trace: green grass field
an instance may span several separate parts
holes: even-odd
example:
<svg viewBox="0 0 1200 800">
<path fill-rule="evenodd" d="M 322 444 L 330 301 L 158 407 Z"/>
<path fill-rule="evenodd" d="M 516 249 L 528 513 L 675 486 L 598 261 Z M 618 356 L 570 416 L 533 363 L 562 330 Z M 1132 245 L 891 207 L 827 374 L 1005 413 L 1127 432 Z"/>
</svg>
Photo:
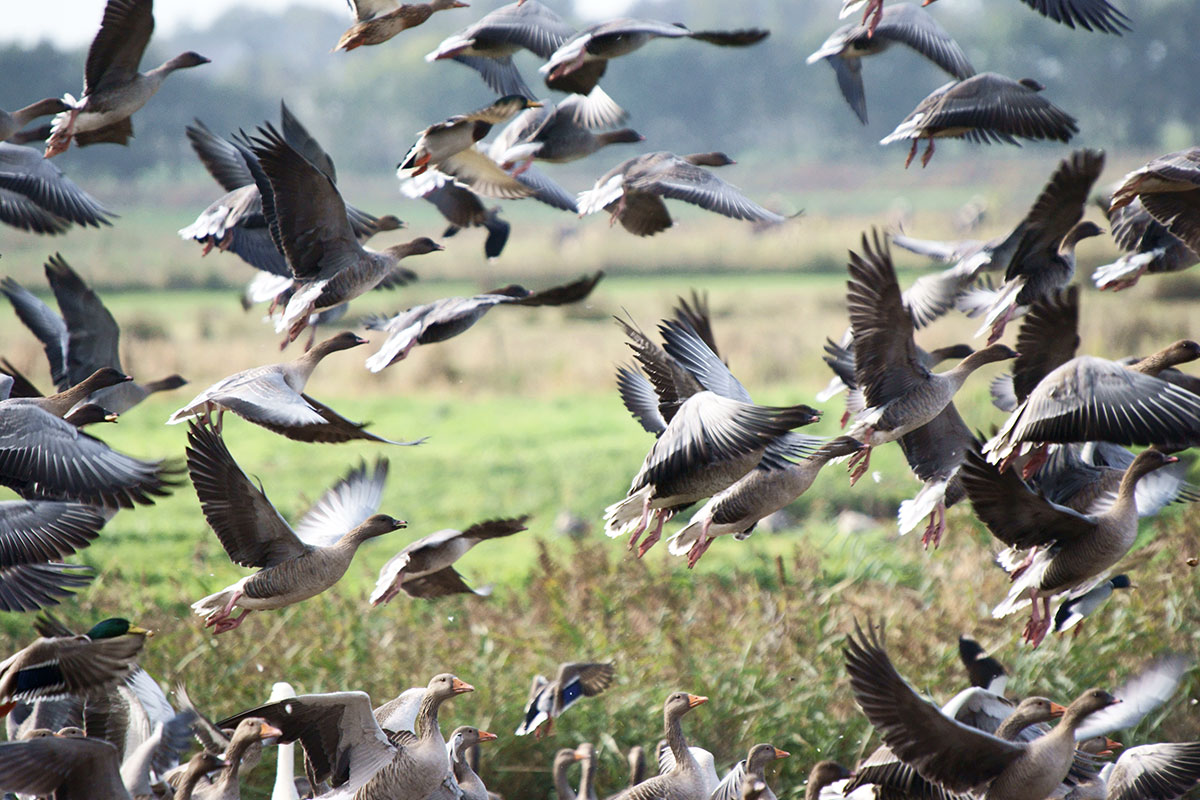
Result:
<svg viewBox="0 0 1200 800">
<path fill-rule="evenodd" d="M 560 309 L 498 309 L 457 340 L 416 349 L 406 361 L 372 377 L 361 366 L 375 345 L 333 355 L 314 373 L 309 393 L 390 438 L 430 437 L 419 447 L 303 445 L 227 416 L 224 433 L 234 456 L 290 520 L 359 459 L 389 458 L 390 475 L 382 511 L 408 520 L 409 528 L 365 545 L 344 581 L 317 598 L 280 612 L 252 614 L 238 630 L 214 639 L 187 604 L 241 577 L 207 527 L 189 484 L 153 507 L 119 513 L 93 546 L 71 559 L 97 567 L 99 579 L 56 612 L 76 628 L 118 612 L 159 630 L 141 661 L 166 686 L 180 680 L 214 717 L 264 701 L 273 681 L 288 678 L 300 692 L 363 689 L 380 702 L 442 670 L 452 671 L 478 688 L 445 707 L 443 729 L 470 722 L 502 735 L 483 749 L 484 779 L 510 799 L 550 797 L 548 770 L 554 749 L 588 739 L 602 750 L 601 793 L 621 786 L 621 749 L 660 738 L 662 698 L 677 688 L 711 696 L 712 701 L 686 718 L 688 735 L 728 765 L 759 740 L 793 752 L 772 784 L 780 797 L 800 797 L 810 764 L 829 755 L 850 762 L 874 745 L 844 677 L 840 645 L 854 618 L 887 618 L 891 656 L 914 685 L 942 701 L 965 684 L 952 647 L 959 632 L 972 631 L 1011 669 L 1013 691 L 1046 693 L 1062 701 L 1089 684 L 1117 685 L 1150 657 L 1170 650 L 1200 656 L 1200 577 L 1186 560 L 1197 555 L 1200 527 L 1193 509 L 1174 507 L 1144 527 L 1138 546 L 1124 564 L 1138 588 L 1116 598 L 1074 638 L 1052 638 L 1035 653 L 1017 644 L 1022 619 L 991 620 L 988 611 L 1006 592 L 1006 578 L 989 563 L 996 545 L 964 508 L 954 509 L 943 548 L 925 554 L 917 537 L 895 535 L 895 506 L 918 488 L 896 447 L 881 448 L 872 461 L 874 475 L 851 489 L 842 467 L 832 466 L 789 512 L 794 522 L 781 532 L 716 543 L 693 573 L 659 546 L 640 562 L 600 533 L 603 508 L 621 498 L 652 441 L 623 410 L 613 385 L 614 366 L 630 357 L 611 315 L 629 313 L 647 332 L 691 286 L 709 292 L 723 355 L 760 403 L 809 402 L 827 379 L 820 346 L 845 328 L 842 272 L 812 272 L 805 264 L 840 262 L 833 245 L 797 267 L 788 245 L 770 244 L 794 266 L 754 275 L 733 272 L 735 242 L 708 241 L 710 251 L 695 271 L 644 276 L 625 261 L 583 307 Z M 144 379 L 179 371 L 192 385 L 144 404 L 96 433 L 119 449 L 141 457 L 182 458 L 187 426 L 163 426 L 166 416 L 211 382 L 238 369 L 280 359 L 277 337 L 227 289 L 112 292 L 103 297 L 124 328 L 125 368 Z M 375 610 L 366 601 L 379 567 L 405 543 L 437 529 L 526 512 L 534 515 L 529 532 L 475 550 L 459 563 L 468 583 L 496 585 L 492 597 L 417 601 L 404 597 Z M 1102 355 L 1144 352 L 1195 330 L 1192 303 L 1144 300 L 1168 291 L 1143 285 L 1119 296 L 1084 294 L 1082 333 L 1086 351 Z M 513 738 L 530 677 L 565 659 L 614 658 L 619 680 L 601 699 L 578 704 L 547 742 Z M 490 265 L 484 277 L 437 253 L 421 263 L 419 284 L 357 301 L 353 314 L 398 310 L 416 302 L 509 281 L 508 266 Z M 1121 741 L 1200 738 L 1194 672 L 1171 704 Z M 535 262 L 513 271 L 533 289 L 608 264 L 591 254 L 591 238 L 567 244 L 585 257 Z M 6 356 L 44 388 L 48 383 L 41 349 L 7 312 L 0 323 Z M 986 429 L 1004 418 L 987 405 L 987 382 L 1002 369 L 995 365 L 970 381 L 959 405 L 970 425 Z M 951 318 L 921 336 L 927 347 L 970 338 L 975 323 Z M 178 255 L 229 282 L 242 273 L 222 254 L 204 260 L 185 247 Z M 29 638 L 29 618 L 7 614 L 0 623 L 9 650 Z M 13 260 L 13 273 L 32 288 L 41 288 L 37 257 L 28 252 Z M 875 524 L 857 533 L 840 532 L 837 517 L 845 509 L 869 515 Z M 592 525 L 580 541 L 556 532 L 561 513 Z M 857 243 L 850 224 L 819 234 L 842 250 Z M 269 795 L 269 765 L 254 773 L 244 797 Z M 842 408 L 834 399 L 815 432 L 833 435 Z M 109 254 L 96 269 L 120 284 L 122 265 Z M 175 267 L 152 282 L 176 286 L 188 272 Z M 630 237 L 604 229 L 584 236 L 610 236 L 619 253 Z M 906 283 L 919 262 L 904 258 Z"/>
</svg>

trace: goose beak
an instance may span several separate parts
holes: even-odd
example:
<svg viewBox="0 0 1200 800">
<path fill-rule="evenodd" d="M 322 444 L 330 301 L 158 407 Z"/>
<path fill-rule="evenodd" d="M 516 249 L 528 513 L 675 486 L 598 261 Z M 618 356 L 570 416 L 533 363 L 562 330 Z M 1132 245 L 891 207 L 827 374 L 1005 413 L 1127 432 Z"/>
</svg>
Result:
<svg viewBox="0 0 1200 800">
<path fill-rule="evenodd" d="M 1164 459 L 1164 463 L 1168 464 L 1175 463 L 1179 461 L 1178 457 L 1174 456 L 1169 456 Z"/>
<path fill-rule="evenodd" d="M 1106 749 L 1111 750 L 1119 749 L 1125 746 L 1120 742 L 1107 737 L 1105 737 L 1105 745 Z"/>
<path fill-rule="evenodd" d="M 455 677 L 452 681 L 452 691 L 456 694 L 470 692 L 475 690 L 473 686 Z"/>
<path fill-rule="evenodd" d="M 362 345 L 369 344 L 369 340 L 365 339 L 366 338 L 356 336 L 355 345 Z"/>
<path fill-rule="evenodd" d="M 789 757 L 790 753 L 775 747 L 774 754 L 776 759 L 781 759 Z"/>
<path fill-rule="evenodd" d="M 576 761 L 584 760 L 586 758 L 586 754 L 581 750 L 576 749 L 573 753 L 573 760 Z"/>
<path fill-rule="evenodd" d="M 1052 701 L 1050 704 L 1050 712 L 1053 718 L 1061 717 L 1066 711 L 1065 707 Z"/>
<path fill-rule="evenodd" d="M 403 529 L 407 527 L 408 523 L 404 520 L 395 519 L 393 522 L 393 530 Z"/>
<path fill-rule="evenodd" d="M 484 731 L 479 731 L 479 741 L 481 742 L 490 741 L 498 739 L 498 735 L 490 732 Z"/>
<path fill-rule="evenodd" d="M 688 694 L 688 708 L 694 708 L 707 702 L 709 698 L 704 696 L 700 696 Z"/>
<path fill-rule="evenodd" d="M 260 735 L 262 739 L 275 738 L 279 738 L 283 736 L 283 732 L 279 729 L 265 722 L 260 727 Z"/>
</svg>

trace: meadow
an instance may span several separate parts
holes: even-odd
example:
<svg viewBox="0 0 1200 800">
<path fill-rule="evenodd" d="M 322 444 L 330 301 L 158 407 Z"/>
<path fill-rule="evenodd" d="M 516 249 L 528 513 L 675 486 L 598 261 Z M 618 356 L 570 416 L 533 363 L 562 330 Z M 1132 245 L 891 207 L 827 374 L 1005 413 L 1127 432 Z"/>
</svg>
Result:
<svg viewBox="0 0 1200 800">
<path fill-rule="evenodd" d="M 1174 506 L 1149 523 L 1123 566 L 1138 587 L 1115 598 L 1074 637 L 1052 637 L 1036 652 L 1017 644 L 1023 620 L 989 618 L 1008 581 L 990 562 L 997 545 L 964 507 L 953 510 L 941 549 L 924 553 L 918 537 L 896 535 L 894 509 L 918 488 L 895 446 L 876 452 L 869 477 L 852 489 L 842 468 L 830 467 L 772 531 L 760 530 L 747 541 L 718 540 L 693 572 L 659 545 L 640 562 L 600 532 L 603 507 L 621 498 L 652 441 L 625 412 L 613 387 L 614 368 L 630 356 L 612 316 L 627 314 L 648 333 L 691 288 L 708 292 L 722 354 L 759 403 L 811 403 L 828 378 L 820 346 L 844 330 L 844 258 L 866 224 L 864 216 L 845 216 L 835 197 L 787 227 L 759 235 L 736 223 L 685 215 L 678 229 L 644 243 L 597 222 L 570 236 L 535 218 L 497 264 L 482 263 L 477 232 L 461 233 L 450 251 L 421 258 L 418 284 L 357 301 L 351 315 L 398 310 L 421 301 L 520 280 L 532 289 L 600 268 L 609 273 L 586 304 L 562 309 L 500 308 L 459 339 L 414 350 L 406 361 L 374 376 L 361 366 L 373 345 L 333 355 L 315 373 L 308 392 L 389 439 L 430 438 L 421 447 L 303 445 L 227 416 L 224 433 L 233 455 L 291 521 L 358 460 L 390 459 L 390 475 L 381 511 L 408 520 L 409 528 L 365 545 L 343 582 L 317 598 L 280 612 L 251 614 L 238 631 L 215 638 L 187 605 L 247 573 L 230 564 L 186 483 L 153 507 L 119 513 L 90 548 L 71 559 L 97 568 L 96 582 L 54 612 L 77 629 L 116 613 L 158 630 L 141 661 L 167 687 L 180 680 L 214 718 L 263 702 L 274 681 L 287 678 L 301 693 L 361 688 L 379 702 L 448 670 L 477 687 L 443 708 L 443 730 L 468 722 L 501 735 L 483 748 L 483 779 L 507 798 L 550 797 L 549 765 L 555 749 L 588 739 L 600 749 L 602 794 L 623 786 L 624 749 L 658 741 L 663 697 L 676 688 L 711 697 L 684 721 L 688 735 L 728 766 L 759 740 L 792 752 L 771 783 L 780 797 L 799 797 L 811 763 L 832 756 L 850 764 L 876 744 L 845 680 L 840 647 L 855 618 L 887 620 L 891 656 L 913 685 L 942 701 L 966 684 L 953 647 L 959 633 L 972 632 L 1010 668 L 1012 691 L 1068 699 L 1088 685 L 1116 686 L 1154 655 L 1171 651 L 1200 656 L 1200 521 L 1192 508 Z M 278 337 L 238 304 L 235 283 L 250 273 L 227 254 L 207 256 L 161 232 L 182 226 L 176 207 L 123 209 L 120 251 L 113 235 L 76 236 L 62 253 L 97 286 L 122 327 L 125 367 L 142 379 L 180 371 L 191 385 L 147 402 L 96 434 L 136 456 L 182 458 L 187 426 L 163 426 L 166 417 L 209 383 L 239 368 L 279 360 Z M 437 529 L 531 513 L 530 531 L 475 549 L 458 566 L 471 585 L 495 584 L 489 598 L 399 599 L 378 609 L 366 602 L 379 567 L 407 542 Z M 1195 331 L 1196 279 L 1186 274 L 1116 295 L 1085 291 L 1081 334 L 1086 352 L 1111 356 L 1146 352 Z M 551 672 L 560 660 L 615 659 L 618 681 L 599 699 L 582 702 L 561 719 L 549 741 L 513 737 L 531 675 Z M 1193 670 L 1175 699 L 1121 741 L 1200 739 L 1194 705 L 1200 681 Z M 4 355 L 44 388 L 49 384 L 40 347 L 6 310 L 0 316 Z M 16 235 L 4 248 L 4 271 L 41 291 L 40 261 L 58 244 Z M 969 424 L 986 430 L 1004 418 L 987 404 L 987 382 L 1004 367 L 996 364 L 969 382 L 958 404 Z M 946 234 L 945 211 L 969 195 L 966 188 L 940 188 L 942 201 L 923 208 L 911 230 Z M 969 340 L 976 323 L 950 317 L 920 335 L 926 346 Z M 5 615 L 0 630 L 10 651 L 30 637 L 28 617 Z M 1106 239 L 1081 249 L 1081 276 L 1113 254 Z M 823 405 L 825 419 L 805 432 L 835 434 L 841 407 L 837 398 Z M 243 797 L 268 796 L 270 766 L 257 769 Z M 897 252 L 903 284 L 929 266 Z M 982 235 L 998 232 L 1009 215 L 997 214 Z M 418 211 L 413 231 L 433 225 Z"/>
</svg>

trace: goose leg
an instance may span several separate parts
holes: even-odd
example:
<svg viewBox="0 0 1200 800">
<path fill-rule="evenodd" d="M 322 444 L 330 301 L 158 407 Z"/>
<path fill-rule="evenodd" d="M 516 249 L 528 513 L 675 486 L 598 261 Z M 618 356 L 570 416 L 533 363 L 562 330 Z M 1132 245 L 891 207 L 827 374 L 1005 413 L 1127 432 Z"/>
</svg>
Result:
<svg viewBox="0 0 1200 800">
<path fill-rule="evenodd" d="M 919 140 L 914 137 L 911 148 L 905 163 L 906 170 L 910 165 L 918 150 Z"/>
<path fill-rule="evenodd" d="M 640 536 L 646 529 L 649 523 L 650 513 L 650 499 L 648 495 L 643 504 L 642 513 L 637 524 L 633 530 L 627 545 L 627 550 L 633 550 L 637 543 Z"/>
<path fill-rule="evenodd" d="M 1029 552 L 1025 559 L 1010 573 L 1010 581 L 1015 581 L 1031 566 L 1039 548 L 1035 545 Z"/>
<path fill-rule="evenodd" d="M 923 546 L 927 550 L 931 542 L 936 550 L 939 546 L 945 527 L 945 503 L 942 501 L 938 503 L 930 514 L 930 520 L 922 539 Z"/>
<path fill-rule="evenodd" d="M 1052 623 L 1052 618 L 1050 614 L 1050 596 L 1046 595 L 1041 598 L 1043 605 L 1043 610 L 1041 618 L 1041 622 L 1034 633 L 1034 637 L 1031 643 L 1035 649 L 1041 644 L 1048 632 Z"/>
<path fill-rule="evenodd" d="M 870 454 L 872 449 L 872 445 L 867 445 L 852 456 L 849 462 L 851 469 L 851 486 L 855 485 L 860 478 L 869 470 Z M 869 438 L 872 432 L 868 432 L 865 438 Z"/>
<path fill-rule="evenodd" d="M 68 149 L 73 136 L 76 119 L 79 113 L 79 109 L 71 109 L 67 114 L 64 124 L 48 138 L 43 158 L 50 158 Z"/>
<path fill-rule="evenodd" d="M 641 544 L 637 554 L 639 559 L 660 539 L 664 523 L 674 516 L 673 512 L 665 509 L 658 509 L 656 513 L 657 522 L 654 528 L 645 540 Z"/>
<path fill-rule="evenodd" d="M 922 168 L 926 167 L 932 156 L 935 148 L 935 140 L 930 137 L 928 146 L 922 158 L 921 162 Z"/>
<path fill-rule="evenodd" d="M 242 596 L 241 590 L 234 590 L 225 606 L 215 614 L 210 616 L 206 622 L 206 626 L 216 625 L 220 626 L 220 624 L 230 617 L 231 613 L 237 602 Z"/>
<path fill-rule="evenodd" d="M 1034 451 L 1029 460 L 1022 468 L 1021 473 L 1021 477 L 1026 480 L 1030 479 L 1045 464 L 1049 457 L 1048 445 L 1043 444 Z"/>
<path fill-rule="evenodd" d="M 533 159 L 526 159 L 512 172 L 510 173 L 513 178 L 517 177 L 524 173 L 532 166 Z"/>
<path fill-rule="evenodd" d="M 847 408 L 841 417 L 840 422 L 840 428 L 844 429 L 847 423 L 852 415 L 850 410 Z"/>
<path fill-rule="evenodd" d="M 227 617 L 217 622 L 214 631 L 214 635 L 218 635 L 229 631 L 239 627 L 241 623 L 251 610 L 243 609 L 242 613 L 235 618 Z"/>
<path fill-rule="evenodd" d="M 882 17 L 883 7 L 883 0 L 869 0 L 863 16 L 862 24 L 867 25 L 868 29 L 868 38 L 873 37 L 876 29 L 880 22 Z"/>
<path fill-rule="evenodd" d="M 1037 630 L 1041 627 L 1041 621 L 1039 613 L 1038 596 L 1038 592 L 1036 588 L 1031 588 L 1030 592 L 1031 604 L 1031 613 L 1029 621 L 1026 626 L 1023 639 L 1027 642 L 1032 642 Z"/>
</svg>

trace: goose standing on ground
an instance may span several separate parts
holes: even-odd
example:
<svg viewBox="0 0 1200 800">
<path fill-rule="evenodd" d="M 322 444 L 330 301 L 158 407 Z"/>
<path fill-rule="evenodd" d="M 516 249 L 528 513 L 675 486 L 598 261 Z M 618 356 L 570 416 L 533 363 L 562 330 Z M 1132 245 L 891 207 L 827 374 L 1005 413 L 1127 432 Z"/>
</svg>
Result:
<svg viewBox="0 0 1200 800">
<path fill-rule="evenodd" d="M 1109 222 L 1113 241 L 1125 253 L 1115 262 L 1097 267 L 1091 275 L 1098 289 L 1118 291 L 1134 286 L 1143 274 L 1155 274 L 1182 271 L 1200 262 L 1200 256 L 1190 248 L 1147 211 L 1140 198 L 1135 198 L 1119 209 L 1111 210 L 1111 197 L 1100 199 L 1101 206 Z"/>
<path fill-rule="evenodd" d="M 0 221 L 18 229 L 41 234 L 55 235 L 65 233 L 72 223 L 98 228 L 102 225 L 111 225 L 112 213 L 67 177 L 57 166 L 43 158 L 42 154 L 33 148 L 0 142 Z"/>
<path fill-rule="evenodd" d="M 664 705 L 664 720 L 665 734 L 674 763 L 670 770 L 646 780 L 615 795 L 609 800 L 693 800 L 698 797 L 707 797 L 709 793 L 706 781 L 696 760 L 690 751 L 683 733 L 681 717 L 693 708 L 706 702 L 708 698 L 675 691 L 668 697 Z"/>
<path fill-rule="evenodd" d="M 555 679 L 549 682 L 542 674 L 534 676 L 528 699 L 524 709 L 523 718 L 515 733 L 519 736 L 532 733 L 539 739 L 551 733 L 555 719 L 580 698 L 597 696 L 610 686 L 615 676 L 615 668 L 613 662 L 567 662 L 559 665 Z"/>
<path fill-rule="evenodd" d="M 366 423 L 354 423 L 303 392 L 316 365 L 329 354 L 369 343 L 348 330 L 328 339 L 290 362 L 256 367 L 236 373 L 212 385 L 170 416 L 166 424 L 177 424 L 191 418 L 210 415 L 213 410 L 218 410 L 216 430 L 221 431 L 224 412 L 228 410 L 249 421 L 297 441 L 337 443 L 359 439 L 401 445 L 415 445 L 425 440 L 394 442 L 365 431 Z"/>
<path fill-rule="evenodd" d="M 1125 176 L 1113 194 L 1109 210 L 1114 212 L 1139 199 L 1146 211 L 1190 248 L 1195 255 L 1200 255 L 1200 146 L 1161 156 Z"/>
<path fill-rule="evenodd" d="M 563 43 L 538 71 L 545 76 L 545 83 L 551 89 L 588 96 L 606 71 L 609 60 L 635 51 L 656 38 L 689 38 L 721 46 L 741 47 L 756 44 L 769 36 L 769 31 L 761 29 L 747 29 L 727 31 L 692 31 L 679 24 L 627 18 L 620 18 L 591 25 Z"/>
<path fill-rule="evenodd" d="M 747 758 L 737 763 L 723 779 L 711 796 L 711 800 L 736 800 L 742 796 L 743 785 L 747 780 L 755 778 L 765 779 L 766 768 L 772 761 L 789 757 L 789 753 L 765 742 L 754 746 L 749 750 Z M 776 794 L 767 787 L 760 791 L 760 796 L 765 800 L 776 800 Z"/>
<path fill-rule="evenodd" d="M 973 353 L 945 372 L 933 373 L 921 366 L 916 354 L 912 316 L 903 303 L 887 243 L 876 230 L 873 243 L 862 235 L 863 256 L 850 253 L 847 301 L 854 345 L 856 385 L 862 388 L 866 407 L 854 419 L 846 434 L 862 442 L 866 447 L 851 457 L 852 482 L 856 482 L 869 468 L 870 451 L 875 446 L 897 440 L 931 422 L 945 410 L 970 374 L 983 365 L 1014 357 L 1017 353 L 1003 345 L 993 345 Z"/>
<path fill-rule="evenodd" d="M 1085 30 L 1120 35 L 1129 29 L 1129 18 L 1106 0 L 1020 0 L 1025 4 L 1053 21 L 1074 29 L 1077 25 Z M 844 0 L 840 16 L 845 17 L 864 6 L 863 23 L 873 31 L 880 22 L 884 9 L 884 0 Z M 922 5 L 928 5 L 936 0 L 925 0 Z"/>
<path fill-rule="evenodd" d="M 557 751 L 552 766 L 552 778 L 557 800 L 577 800 L 578 795 L 570 785 L 568 771 L 571 765 L 585 757 L 584 753 L 579 747 L 573 750 L 569 748 L 563 748 Z"/>
<path fill-rule="evenodd" d="M 330 490 L 294 528 L 289 527 L 265 495 L 239 468 L 219 435 L 208 423 L 189 424 L 187 457 L 189 472 L 204 515 L 231 559 L 240 566 L 261 568 L 258 572 L 192 604 L 192 608 L 217 635 L 236 628 L 250 611 L 283 608 L 324 592 L 342 577 L 361 543 L 407 526 L 405 522 L 376 512 L 387 473 L 387 462 L 381 459 L 369 477 L 364 466 L 351 472 Z M 232 618 L 233 608 L 242 607 L 242 614 Z"/>
<path fill-rule="evenodd" d="M 89 567 L 61 562 L 63 558 L 85 548 L 97 537 L 108 519 L 100 510 L 83 504 L 62 502 L 11 500 L 0 502 L 0 610 L 11 612 L 29 611 L 55 605 L 72 594 L 72 590 L 87 585 L 95 575 Z"/>
<path fill-rule="evenodd" d="M 863 58 L 883 52 L 895 43 L 908 46 L 957 79 L 963 81 L 976 73 L 960 47 L 929 13 L 914 4 L 902 2 L 884 7 L 878 27 L 871 31 L 864 25 L 845 25 L 830 35 L 820 48 L 805 60 L 809 65 L 824 59 L 834 70 L 839 88 L 845 100 L 864 125 L 869 122 L 861 72 Z"/>
<path fill-rule="evenodd" d="M 145 73 L 138 72 L 138 66 L 154 29 L 153 0 L 108 0 L 100 28 L 89 49 L 85 70 L 83 96 L 77 101 L 68 94 L 63 99 L 72 108 L 56 116 L 52 133 L 46 144 L 45 158 L 66 151 L 73 138 L 80 147 L 100 142 L 126 143 L 133 133 L 130 117 L 156 93 L 167 76 L 174 71 L 210 63 L 209 59 L 189 50 Z"/>
<path fill-rule="evenodd" d="M 462 794 L 462 800 L 489 800 L 489 794 L 483 782 L 470 765 L 467 751 L 483 742 L 496 740 L 498 735 L 469 726 L 460 726 L 453 731 L 447 746 L 450 753 L 451 766 L 454 780 Z"/>
<path fill-rule="evenodd" d="M 367 329 L 388 331 L 388 336 L 377 352 L 366 360 L 366 366 L 372 372 L 377 372 L 405 358 L 415 345 L 444 341 L 465 332 L 493 308 L 503 305 L 538 306 L 558 306 L 582 301 L 587 298 L 604 274 L 601 270 L 592 276 L 586 276 L 570 283 L 534 292 L 517 285 L 512 285 L 474 296 L 445 298 L 408 309 L 389 318 L 372 317 L 367 322 Z"/>
<path fill-rule="evenodd" d="M 240 800 L 240 779 L 239 774 L 243 765 L 243 758 L 249 749 L 269 738 L 281 737 L 283 732 L 260 717 L 244 717 L 237 722 L 228 747 L 223 757 L 225 764 L 212 781 L 211 785 L 194 790 L 194 796 L 200 800 Z"/>
<path fill-rule="evenodd" d="M 1125 472 L 1116 499 L 1110 509 L 1100 514 L 1084 515 L 1054 504 L 1030 490 L 1012 470 L 1001 473 L 974 450 L 970 451 L 960 472 L 963 485 L 976 513 L 993 534 L 1011 550 L 999 557 L 1014 580 L 1007 599 L 992 612 L 998 618 L 1012 613 L 1025 605 L 1027 595 L 1032 608 L 1024 639 L 1037 647 L 1053 623 L 1049 603 L 1060 593 L 1090 590 L 1099 576 L 1122 559 L 1136 539 L 1138 518 L 1135 496 L 1136 482 L 1149 473 L 1178 460 L 1153 449 L 1142 452 Z"/>
<path fill-rule="evenodd" d="M 356 23 L 344 32 L 332 51 L 349 51 L 361 46 L 382 44 L 403 31 L 423 24 L 437 11 L 470 6 L 458 0 L 433 0 L 423 3 L 401 3 L 396 0 L 350 0 L 350 6 L 356 17 Z"/>
<path fill-rule="evenodd" d="M 452 565 L 474 546 L 482 541 L 506 537 L 525 530 L 529 515 L 515 518 L 490 520 L 473 525 L 464 530 L 445 529 L 428 535 L 407 546 L 384 565 L 370 597 L 372 605 L 390 602 L 401 590 L 414 597 L 434 598 L 457 593 L 490 594 L 490 588 L 475 590 L 469 587 Z"/>
<path fill-rule="evenodd" d="M 988 72 L 975 75 L 965 80 L 947 83 L 926 97 L 880 144 L 907 139 L 912 140 L 912 146 L 905 163 L 906 169 L 916 155 L 920 139 L 928 139 L 928 147 L 921 160 L 923 168 L 932 156 L 936 138 L 963 138 L 981 144 L 1001 142 L 1017 145 L 1016 138 L 1068 142 L 1078 130 L 1075 118 L 1052 104 L 1039 93 L 1046 87 L 1028 77 L 1017 81 L 1002 75 Z"/>
<path fill-rule="evenodd" d="M 673 223 L 663 198 L 680 200 L 734 219 L 763 223 L 782 223 L 786 218 L 751 201 L 739 190 L 701 167 L 718 167 L 737 163 L 723 153 L 713 152 L 681 156 L 665 151 L 644 154 L 622 162 L 599 178 L 591 190 L 580 193 L 578 203 L 580 217 L 605 210 L 611 213 L 610 224 L 619 221 L 626 230 L 637 236 L 649 236 L 671 227 Z"/>
<path fill-rule="evenodd" d="M 45 274 L 58 303 L 61 317 L 10 278 L 0 283 L 0 290 L 8 297 L 19 317 L 42 343 L 50 364 L 52 378 L 60 391 L 78 383 L 99 369 L 108 367 L 124 374 L 119 350 L 120 330 L 115 319 L 97 295 L 57 252 L 44 265 Z M 142 384 L 129 380 L 94 392 L 87 396 L 87 402 L 98 404 L 113 414 L 124 414 L 153 393 L 176 389 L 188 383 L 181 375 L 174 374 L 164 378 Z"/>
</svg>

